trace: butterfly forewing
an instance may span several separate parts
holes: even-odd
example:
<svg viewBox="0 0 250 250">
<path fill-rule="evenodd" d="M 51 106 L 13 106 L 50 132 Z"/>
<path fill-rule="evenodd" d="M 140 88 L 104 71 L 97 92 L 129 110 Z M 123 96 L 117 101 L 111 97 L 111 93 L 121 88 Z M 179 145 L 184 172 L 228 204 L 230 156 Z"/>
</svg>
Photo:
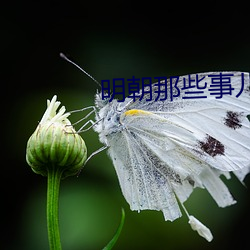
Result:
<svg viewBox="0 0 250 250">
<path fill-rule="evenodd" d="M 231 77 L 231 86 L 236 94 L 241 93 L 239 97 L 231 95 L 225 95 L 221 98 L 215 98 L 209 90 L 209 87 L 203 90 L 204 93 L 207 98 L 201 99 L 182 99 L 185 93 L 180 92 L 180 96 L 171 101 L 161 101 L 155 102 L 154 99 L 150 102 L 145 101 L 148 96 L 146 95 L 144 101 L 133 103 L 127 108 L 131 109 L 135 108 L 148 111 L 161 117 L 166 119 L 166 127 L 158 132 L 166 131 L 171 138 L 171 134 L 175 134 L 177 139 L 184 139 L 183 134 L 176 129 L 178 126 L 184 130 L 192 133 L 195 139 L 191 142 L 193 153 L 199 153 L 201 158 L 207 162 L 213 167 L 226 171 L 238 170 L 249 166 L 250 134 L 250 124 L 246 116 L 250 113 L 249 73 L 233 72 L 234 73 Z M 153 123 L 153 126 L 157 128 L 160 119 L 155 119 L 156 115 L 150 119 L 148 115 L 142 123 Z M 219 74 L 211 72 L 209 73 L 202 73 L 205 82 L 208 76 Z M 152 90 L 158 89 L 158 83 L 152 86 Z M 183 147 L 190 145 L 190 141 L 185 141 Z M 135 126 L 136 120 L 133 116 L 133 122 L 129 125 Z M 156 99 L 157 92 L 153 92 Z M 184 76 L 179 79 L 183 79 L 188 76 Z M 243 77 L 244 86 L 241 82 Z M 172 128 L 168 125 L 172 123 Z M 178 83 L 181 85 L 181 81 Z"/>
</svg>

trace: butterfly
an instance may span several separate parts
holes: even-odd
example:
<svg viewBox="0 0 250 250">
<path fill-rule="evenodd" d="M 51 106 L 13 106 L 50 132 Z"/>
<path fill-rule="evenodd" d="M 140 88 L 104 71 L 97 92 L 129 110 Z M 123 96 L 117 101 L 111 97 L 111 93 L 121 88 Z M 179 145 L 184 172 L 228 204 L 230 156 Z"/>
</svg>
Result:
<svg viewBox="0 0 250 250">
<path fill-rule="evenodd" d="M 177 86 L 185 86 L 187 79 L 193 81 L 197 80 L 197 74 L 183 76 L 179 77 L 178 85 L 173 88 L 169 87 L 173 85 L 170 79 L 152 84 L 152 97 L 148 87 L 140 91 L 139 96 L 143 97 L 135 100 L 130 96 L 122 102 L 115 99 L 110 102 L 107 98 L 103 100 L 101 93 L 97 93 L 95 97 L 95 106 L 93 110 L 95 114 L 95 121 L 91 121 L 93 129 L 98 133 L 100 142 L 104 144 L 104 147 L 90 155 L 89 159 L 96 153 L 106 148 L 116 170 L 122 192 L 131 209 L 139 211 L 148 209 L 162 211 L 166 221 L 173 221 L 182 216 L 180 205 L 188 216 L 191 227 L 210 242 L 213 237 L 209 229 L 188 212 L 183 204 L 197 187 L 206 189 L 220 207 L 225 207 L 236 203 L 227 187 L 220 177 L 224 175 L 228 179 L 232 173 L 242 182 L 250 170 L 250 94 L 249 73 L 239 72 L 209 72 L 198 74 L 199 82 L 204 98 L 186 98 L 195 93 L 194 88 L 187 88 L 182 91 Z M 230 75 L 230 85 L 218 84 L 218 79 L 223 75 Z M 172 93 L 173 100 L 159 98 L 159 93 Z M 217 78 L 213 81 L 212 76 Z M 221 95 L 215 97 L 216 93 Z"/>
<path fill-rule="evenodd" d="M 232 172 L 241 182 L 250 170 L 250 123 L 247 117 L 250 113 L 250 96 L 249 73 L 233 72 L 231 79 L 231 86 L 236 94 L 242 92 L 238 98 L 232 95 L 224 95 L 220 98 L 216 98 L 212 95 L 208 88 L 204 89 L 204 93 L 207 98 L 201 99 L 183 99 L 184 95 L 191 91 L 181 92 L 179 96 L 170 101 L 154 101 L 157 97 L 158 83 L 152 85 L 153 98 L 148 102 L 149 94 L 145 95 L 143 99 L 134 101 L 130 98 L 126 98 L 124 102 L 102 100 L 100 92 L 96 96 L 96 124 L 92 127 L 99 135 L 99 139 L 108 149 L 108 153 L 114 165 L 124 197 L 130 205 L 131 210 L 161 210 L 166 220 L 173 221 L 181 216 L 181 211 L 178 203 L 184 203 L 196 187 L 205 188 L 221 208 L 236 203 L 220 176 L 224 175 L 229 179 Z M 212 75 L 218 75 L 218 71 L 198 74 L 206 79 Z M 182 76 L 178 84 L 182 87 L 183 81 L 189 76 Z M 244 76 L 244 86 L 242 86 L 240 79 Z"/>
</svg>

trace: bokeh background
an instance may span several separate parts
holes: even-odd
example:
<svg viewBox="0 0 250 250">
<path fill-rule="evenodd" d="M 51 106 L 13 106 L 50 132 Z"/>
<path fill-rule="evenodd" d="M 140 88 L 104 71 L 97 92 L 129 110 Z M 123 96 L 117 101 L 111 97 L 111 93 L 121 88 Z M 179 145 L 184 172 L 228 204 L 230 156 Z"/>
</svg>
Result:
<svg viewBox="0 0 250 250">
<path fill-rule="evenodd" d="M 25 161 L 26 142 L 35 129 L 46 107 L 46 100 L 56 94 L 68 111 L 93 105 L 97 85 L 88 77 L 59 57 L 59 53 L 63 52 L 99 81 L 116 77 L 129 78 L 133 76 L 140 77 L 169 76 L 217 70 L 230 70 L 249 71 L 250 67 L 249 18 L 248 7 L 235 3 L 220 4 L 216 1 L 193 2 L 173 2 L 98 1 L 86 2 L 62 1 L 39 2 L 14 1 L 1 3 L 1 58 L 1 116 L 2 136 L 1 193 L 3 198 L 1 204 L 1 249 L 47 250 L 48 246 L 46 226 L 46 178 L 33 173 Z M 105 151 L 90 159 L 79 177 L 72 177 L 62 180 L 60 194 L 60 225 L 63 250 L 102 249 L 111 238 L 119 224 L 122 206 L 126 211 L 126 219 L 122 233 L 114 249 L 221 249 L 225 249 L 235 245 L 239 249 L 248 249 L 250 214 L 249 197 L 250 176 L 245 179 L 246 188 L 234 178 L 225 181 L 238 202 L 233 206 L 223 209 L 218 207 L 205 190 L 196 190 L 185 204 L 189 212 L 194 215 L 210 228 L 215 238 L 210 244 L 189 228 L 186 215 L 173 222 L 165 222 L 161 212 L 153 211 L 132 212 L 122 196 L 116 174 Z M 82 134 L 87 145 L 89 154 L 102 146 L 93 130 Z M 75 114 L 70 120 L 76 121 L 84 114 Z"/>
</svg>

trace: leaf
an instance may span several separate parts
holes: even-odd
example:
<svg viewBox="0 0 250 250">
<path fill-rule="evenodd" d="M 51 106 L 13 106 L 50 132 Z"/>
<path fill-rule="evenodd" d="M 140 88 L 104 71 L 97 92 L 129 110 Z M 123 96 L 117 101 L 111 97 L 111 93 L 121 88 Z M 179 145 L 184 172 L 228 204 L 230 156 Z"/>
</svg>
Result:
<svg viewBox="0 0 250 250">
<path fill-rule="evenodd" d="M 125 212 L 123 208 L 122 209 L 122 216 L 119 227 L 118 228 L 115 234 L 108 244 L 102 249 L 104 250 L 111 250 L 115 244 L 119 237 L 123 227 L 125 219 Z"/>
</svg>

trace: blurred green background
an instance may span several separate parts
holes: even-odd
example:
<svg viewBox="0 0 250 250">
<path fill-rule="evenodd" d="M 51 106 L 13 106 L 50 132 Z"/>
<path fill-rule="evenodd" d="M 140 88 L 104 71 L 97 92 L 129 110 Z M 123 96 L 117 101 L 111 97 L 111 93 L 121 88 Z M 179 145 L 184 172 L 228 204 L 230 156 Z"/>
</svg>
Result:
<svg viewBox="0 0 250 250">
<path fill-rule="evenodd" d="M 46 178 L 34 174 L 25 161 L 26 142 L 35 129 L 46 107 L 46 100 L 56 94 L 68 111 L 92 105 L 97 87 L 93 81 L 71 65 L 61 59 L 58 53 L 63 52 L 99 81 L 116 77 L 129 78 L 133 76 L 140 77 L 171 76 L 217 70 L 231 70 L 250 71 L 249 14 L 246 6 L 221 6 L 214 1 L 190 4 L 163 2 L 106 1 L 96 2 L 62 2 L 56 1 L 28 2 L 21 1 L 2 4 L 1 12 L 1 40 L 2 132 L 3 136 L 2 151 L 2 206 L 1 249 L 47 250 L 48 246 L 46 226 Z M 62 181 L 60 193 L 60 225 L 63 250 L 102 249 L 113 235 L 119 223 L 121 215 L 121 206 L 125 209 L 126 215 L 125 224 L 121 235 L 114 249 L 225 249 L 234 244 L 239 249 L 248 249 L 249 225 L 250 220 L 249 211 L 249 189 L 240 184 L 234 177 L 226 182 L 237 201 L 236 205 L 223 209 L 218 207 L 205 190 L 196 190 L 185 204 L 189 211 L 211 229 L 214 239 L 210 244 L 190 229 L 185 216 L 173 222 L 165 222 L 161 212 L 153 211 L 132 212 L 122 196 L 114 168 L 105 151 L 90 159 L 79 177 L 70 177 Z M 92 130 L 82 134 L 90 153 L 101 147 L 96 134 Z M 71 121 L 76 121 L 84 114 L 78 114 L 71 117 Z M 250 176 L 245 180 L 246 186 L 250 187 Z"/>
</svg>

